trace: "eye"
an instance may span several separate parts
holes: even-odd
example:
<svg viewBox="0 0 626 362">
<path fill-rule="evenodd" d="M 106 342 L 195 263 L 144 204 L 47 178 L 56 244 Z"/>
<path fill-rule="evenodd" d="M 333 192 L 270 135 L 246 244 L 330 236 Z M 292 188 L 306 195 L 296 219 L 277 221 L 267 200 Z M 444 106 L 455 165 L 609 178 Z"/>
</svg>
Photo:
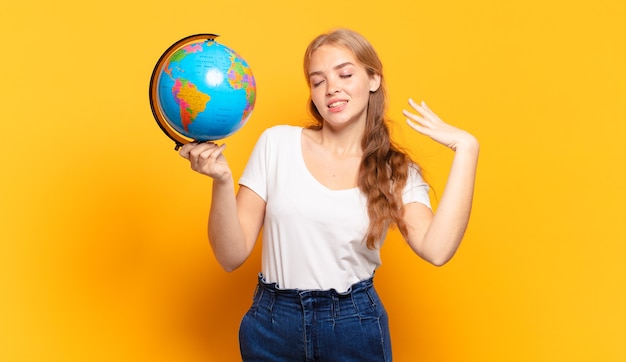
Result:
<svg viewBox="0 0 626 362">
<path fill-rule="evenodd" d="M 340 77 L 345 79 L 348 78 L 349 78 L 353 75 L 351 74 L 343 74 L 345 75 L 341 75 Z"/>
<path fill-rule="evenodd" d="M 314 81 L 313 80 L 312 85 L 314 88 L 320 86 L 323 82 L 323 80 L 318 80 L 320 81 Z"/>
</svg>

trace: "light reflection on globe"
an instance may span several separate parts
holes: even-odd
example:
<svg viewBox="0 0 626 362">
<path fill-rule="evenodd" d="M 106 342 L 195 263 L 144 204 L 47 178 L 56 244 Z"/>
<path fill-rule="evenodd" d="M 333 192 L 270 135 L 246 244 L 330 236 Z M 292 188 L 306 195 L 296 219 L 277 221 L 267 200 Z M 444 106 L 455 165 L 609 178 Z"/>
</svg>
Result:
<svg viewBox="0 0 626 362">
<path fill-rule="evenodd" d="M 154 117 L 162 130 L 176 142 L 177 149 L 180 145 L 193 141 L 201 142 L 222 139 L 231 135 L 240 129 L 249 119 L 254 108 L 256 96 L 256 83 L 250 67 L 244 59 L 233 50 L 215 41 L 216 34 L 199 34 L 182 39 L 174 44 L 162 55 L 154 69 L 150 83 L 150 101 Z"/>
</svg>

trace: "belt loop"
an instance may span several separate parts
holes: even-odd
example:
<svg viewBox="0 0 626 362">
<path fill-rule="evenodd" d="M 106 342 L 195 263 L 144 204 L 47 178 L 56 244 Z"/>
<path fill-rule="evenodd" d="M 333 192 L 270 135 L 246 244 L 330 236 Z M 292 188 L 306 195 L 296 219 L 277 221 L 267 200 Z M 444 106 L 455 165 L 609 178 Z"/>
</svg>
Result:
<svg viewBox="0 0 626 362">
<path fill-rule="evenodd" d="M 372 288 L 368 288 L 363 292 L 365 292 L 371 304 L 374 309 L 377 308 L 377 298 L 372 294 L 377 292 Z"/>
<path fill-rule="evenodd" d="M 331 297 L 332 297 L 332 309 L 333 321 L 334 323 L 334 319 L 339 317 L 340 315 L 340 301 L 339 296 L 333 293 Z"/>
<path fill-rule="evenodd" d="M 353 293 L 351 293 L 346 296 L 350 298 L 350 302 L 352 303 L 353 312 L 354 310 L 360 318 L 361 316 L 358 306 L 355 300 L 354 301 L 354 297 Z"/>
<path fill-rule="evenodd" d="M 255 301 L 260 299 L 260 295 L 262 295 L 262 291 L 260 286 L 261 285 L 257 283 L 257 284 L 254 291 L 253 296 L 253 300 Z"/>
<path fill-rule="evenodd" d="M 266 289 L 269 299 L 267 306 L 268 311 L 272 311 L 273 307 L 275 303 L 276 295 L 276 290 Z"/>
</svg>

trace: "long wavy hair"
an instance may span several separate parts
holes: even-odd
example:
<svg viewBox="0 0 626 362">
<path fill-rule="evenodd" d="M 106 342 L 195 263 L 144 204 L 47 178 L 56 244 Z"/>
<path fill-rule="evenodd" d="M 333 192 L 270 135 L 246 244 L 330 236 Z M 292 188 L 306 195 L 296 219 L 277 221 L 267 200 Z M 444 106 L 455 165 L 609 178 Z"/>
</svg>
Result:
<svg viewBox="0 0 626 362">
<path fill-rule="evenodd" d="M 305 78 L 310 88 L 309 68 L 312 55 L 320 46 L 327 45 L 341 47 L 352 52 L 357 60 L 366 70 L 370 77 L 380 75 L 380 86 L 375 92 L 370 91 L 364 136 L 361 142 L 363 152 L 358 175 L 358 186 L 367 198 L 367 205 L 370 222 L 368 231 L 364 239 L 368 248 L 373 249 L 377 247 L 384 236 L 389 226 L 397 226 L 402 233 L 406 235 L 407 228 L 403 218 L 404 209 L 402 199 L 402 192 L 407 180 L 410 166 L 413 162 L 407 153 L 403 151 L 392 142 L 386 115 L 386 89 L 383 74 L 382 63 L 375 50 L 368 40 L 358 33 L 347 29 L 338 29 L 331 32 L 319 35 L 307 47 L 304 57 L 304 68 Z M 310 126 L 311 129 L 323 129 L 324 120 L 309 96 L 308 108 L 316 123 Z"/>
</svg>

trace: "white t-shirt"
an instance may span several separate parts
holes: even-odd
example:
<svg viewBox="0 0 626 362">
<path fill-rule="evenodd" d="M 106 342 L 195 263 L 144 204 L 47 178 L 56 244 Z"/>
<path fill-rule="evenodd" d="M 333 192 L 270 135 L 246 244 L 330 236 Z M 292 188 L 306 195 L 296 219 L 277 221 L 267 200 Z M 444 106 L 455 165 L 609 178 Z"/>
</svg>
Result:
<svg viewBox="0 0 626 362">
<path fill-rule="evenodd" d="M 304 162 L 301 144 L 302 128 L 284 125 L 271 127 L 263 133 L 257 142 L 239 182 L 259 195 L 267 203 L 262 235 L 262 271 L 265 281 L 276 284 L 282 289 L 335 290 L 342 292 L 347 291 L 352 284 L 371 277 L 381 263 L 379 249 L 369 250 L 364 241 L 369 224 L 365 195 L 357 188 L 341 190 L 331 190 L 320 183 L 309 171 Z M 420 202 L 430 207 L 427 185 L 415 169 L 410 167 L 411 172 L 403 193 L 403 203 Z"/>
</svg>

